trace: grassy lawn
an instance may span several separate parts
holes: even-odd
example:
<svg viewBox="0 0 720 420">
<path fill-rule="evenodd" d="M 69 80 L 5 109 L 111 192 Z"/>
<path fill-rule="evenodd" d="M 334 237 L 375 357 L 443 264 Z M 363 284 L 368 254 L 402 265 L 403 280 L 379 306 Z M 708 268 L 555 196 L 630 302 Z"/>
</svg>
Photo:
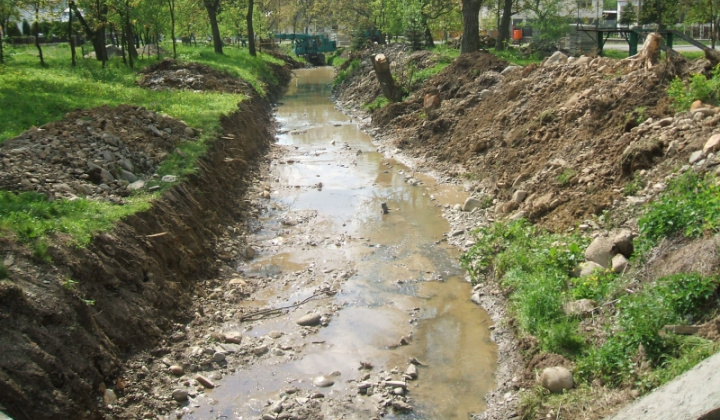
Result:
<svg viewBox="0 0 720 420">
<path fill-rule="evenodd" d="M 204 153 L 219 129 L 219 117 L 236 109 L 238 103 L 246 99 L 244 95 L 185 91 L 154 91 L 138 87 L 135 83 L 137 77 L 136 72 L 123 64 L 121 58 L 112 58 L 104 69 L 96 60 L 79 58 L 77 67 L 70 66 L 70 50 L 68 45 L 47 46 L 43 48 L 46 66 L 40 66 L 36 48 L 29 46 L 5 46 L 6 62 L 0 68 L 0 143 L 30 128 L 62 119 L 70 111 L 106 105 L 113 106 L 124 104 L 139 106 L 180 119 L 204 133 L 198 142 L 184 142 L 180 147 L 183 153 L 169 155 L 157 172 L 185 175 L 194 171 L 196 159 Z M 128 198 L 125 205 L 93 202 L 81 198 L 71 202 L 64 200 L 49 201 L 43 196 L 32 193 L 17 194 L 0 190 L 0 235 L 12 235 L 25 242 L 30 243 L 41 256 L 46 236 L 54 232 L 69 233 L 78 245 L 86 244 L 93 233 L 111 228 L 114 222 L 130 214 L 147 208 L 158 193 L 139 192 Z M 260 93 L 264 93 L 266 84 L 275 82 L 268 64 L 281 62 L 266 53 L 252 58 L 246 50 L 227 48 L 224 55 L 216 55 L 211 47 L 203 46 L 196 47 L 178 46 L 178 58 L 182 61 L 196 61 L 230 73 L 242 78 L 254 86 Z M 157 58 L 137 59 L 136 70 L 155 63 Z"/>
</svg>

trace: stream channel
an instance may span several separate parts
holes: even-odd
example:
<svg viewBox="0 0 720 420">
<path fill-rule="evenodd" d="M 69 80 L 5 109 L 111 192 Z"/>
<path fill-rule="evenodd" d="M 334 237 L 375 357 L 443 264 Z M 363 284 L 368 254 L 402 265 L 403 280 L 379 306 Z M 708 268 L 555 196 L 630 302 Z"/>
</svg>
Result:
<svg viewBox="0 0 720 420">
<path fill-rule="evenodd" d="M 299 69 L 276 113 L 279 129 L 268 181 L 270 196 L 250 244 L 258 250 L 255 259 L 238 263 L 237 271 L 247 278 L 264 278 L 265 286 L 240 306 L 244 312 L 287 306 L 314 296 L 320 290 L 334 290 L 277 316 L 223 326 L 241 329 L 244 336 L 271 350 L 223 378 L 219 387 L 206 393 L 211 404 L 203 404 L 186 419 L 260 419 L 269 401 L 277 401 L 291 388 L 290 398 L 322 392 L 324 418 L 372 419 L 392 395 L 359 395 L 358 383 L 363 380 L 402 379 L 411 358 L 420 362 L 417 379 L 408 382 L 406 400 L 414 408 L 410 414 L 399 414 L 388 408 L 385 418 L 463 419 L 484 409 L 483 396 L 493 387 L 497 348 L 490 338 L 490 320 L 484 310 L 470 301 L 470 284 L 465 281 L 456 250 L 443 240 L 449 226 L 442 216 L 442 207 L 463 202 L 467 195 L 457 186 L 438 185 L 431 177 L 416 173 L 386 154 L 378 152 L 379 146 L 359 128 L 358 122 L 336 110 L 330 96 L 333 68 Z M 308 313 L 323 314 L 324 327 L 301 327 L 294 321 Z M 319 387 L 312 381 L 322 374 L 335 380 L 331 387 Z M 390 211 L 384 215 L 380 203 L 386 203 Z"/>
</svg>

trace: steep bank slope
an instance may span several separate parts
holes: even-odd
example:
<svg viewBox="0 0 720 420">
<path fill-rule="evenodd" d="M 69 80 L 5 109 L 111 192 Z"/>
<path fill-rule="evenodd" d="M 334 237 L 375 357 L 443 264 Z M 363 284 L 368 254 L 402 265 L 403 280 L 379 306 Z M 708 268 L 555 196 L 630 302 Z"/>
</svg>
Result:
<svg viewBox="0 0 720 420">
<path fill-rule="evenodd" d="M 237 111 L 222 118 L 222 136 L 215 141 L 189 181 L 172 188 L 153 204 L 151 209 L 126 218 L 111 231 L 96 236 L 88 247 L 80 248 L 68 244 L 64 237 L 54 237 L 48 251 L 53 263 L 45 263 L 12 238 L 4 236 L 0 245 L 8 277 L 0 282 L 0 378 L 0 402 L 7 413 L 16 419 L 104 418 L 98 410 L 99 403 L 111 404 L 113 396 L 106 388 L 123 389 L 118 376 L 124 357 L 162 341 L 175 322 L 185 316 L 195 281 L 213 272 L 215 261 L 212 246 L 226 223 L 244 217 L 245 211 L 242 199 L 257 159 L 266 151 L 273 139 L 269 102 L 255 95 L 240 105 Z M 275 70 L 281 84 L 287 83 L 290 73 L 288 68 L 278 66 Z M 74 120 L 54 124 L 76 124 Z M 2 155 L 12 152 L 3 148 Z"/>
</svg>

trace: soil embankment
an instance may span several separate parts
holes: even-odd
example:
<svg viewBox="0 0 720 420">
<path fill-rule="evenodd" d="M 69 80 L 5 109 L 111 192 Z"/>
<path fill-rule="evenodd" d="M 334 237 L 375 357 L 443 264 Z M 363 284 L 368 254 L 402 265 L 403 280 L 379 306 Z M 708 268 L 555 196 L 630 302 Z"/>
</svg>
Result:
<svg viewBox="0 0 720 420">
<path fill-rule="evenodd" d="M 702 146 L 717 132 L 720 116 L 716 107 L 701 107 L 689 112 L 673 113 L 666 92 L 669 81 L 676 75 L 709 72 L 712 67 L 706 59 L 688 63 L 681 59 L 663 62 L 649 69 L 638 65 L 638 61 L 591 57 L 570 58 L 558 55 L 544 62 L 523 67 L 512 66 L 485 52 L 461 56 L 400 103 L 391 104 L 369 114 L 360 107 L 373 102 L 380 93 L 368 56 L 383 51 L 399 70 L 413 62 L 417 70 L 433 66 L 432 54 L 407 52 L 393 45 L 382 51 L 367 51 L 357 73 L 350 75 L 336 91 L 338 106 L 367 122 L 367 130 L 385 145 L 385 151 L 407 155 L 415 170 L 433 172 L 444 182 L 463 184 L 479 208 L 464 212 L 460 206 L 446 208 L 445 214 L 452 227 L 447 241 L 466 251 L 474 244 L 473 230 L 500 220 L 526 218 L 555 232 L 580 231 L 592 238 L 619 226 L 638 232 L 638 217 L 644 205 L 654 199 L 677 173 L 689 170 L 716 171 L 718 156 Z M 472 299 L 487 309 L 497 324 L 492 336 L 499 346 L 498 388 L 487 396 L 488 410 L 478 418 L 503 419 L 519 416 L 518 406 L 522 391 L 535 387 L 536 362 L 533 358 L 539 351 L 532 337 L 514 338 L 512 321 L 505 314 L 505 292 L 497 282 L 491 280 L 475 287 Z M 639 394 L 630 387 L 613 391 L 600 385 L 592 389 L 601 405 L 563 408 L 563 416 L 549 408 L 535 413 L 533 418 L 602 418 Z M 676 262 L 698 243 L 682 240 L 660 249 L 646 266 L 630 267 L 641 281 L 651 281 L 664 261 L 677 261 L 662 273 L 707 272 L 692 257 Z M 570 365 L 559 355 L 544 355 L 548 362 Z M 705 259 L 717 270 L 717 252 Z M 609 308 L 601 316 L 613 316 Z M 425 100 L 435 94 L 436 100 Z"/>
<path fill-rule="evenodd" d="M 53 263 L 44 262 L 31 250 L 6 236 L 0 241 L 0 250 L 9 278 L 0 282 L 0 401 L 6 413 L 16 419 L 104 418 L 99 407 L 115 404 L 124 387 L 121 374 L 124 359 L 138 351 L 170 341 L 174 323 L 188 317 L 187 309 L 197 281 L 216 271 L 215 241 L 228 222 L 244 218 L 249 210 L 242 199 L 260 159 L 273 140 L 270 102 L 247 90 L 250 99 L 240 104 L 237 111 L 221 118 L 222 133 L 199 163 L 197 172 L 162 195 L 150 209 L 123 219 L 113 230 L 96 236 L 87 247 L 74 247 L 62 236 L 51 237 L 47 251 Z M 64 120 L 41 127 L 4 143 L 0 149 L 3 162 L 2 171 L 17 177 L 7 189 L 36 191 L 59 197 L 82 194 L 98 200 L 120 201 L 129 194 L 129 179 L 119 179 L 123 171 L 142 179 L 173 149 L 180 136 L 191 142 L 194 133 L 181 123 L 136 107 L 73 112 Z M 291 72 L 287 67 L 275 67 L 278 84 L 287 84 Z M 112 164 L 113 173 L 102 164 L 86 166 L 99 146 L 105 154 L 94 161 Z M 44 159 L 54 165 L 51 174 L 43 163 Z"/>
</svg>

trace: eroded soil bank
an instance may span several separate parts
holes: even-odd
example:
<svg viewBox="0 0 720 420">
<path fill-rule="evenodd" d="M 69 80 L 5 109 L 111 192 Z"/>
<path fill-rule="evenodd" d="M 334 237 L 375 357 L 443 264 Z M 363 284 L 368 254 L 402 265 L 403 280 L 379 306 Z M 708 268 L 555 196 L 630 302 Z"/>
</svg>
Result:
<svg viewBox="0 0 720 420">
<path fill-rule="evenodd" d="M 0 401 L 6 413 L 16 419 L 55 419 L 108 418 L 104 412 L 108 404 L 116 404 L 127 384 L 123 378 L 124 359 L 142 350 L 170 341 L 176 323 L 191 318 L 188 312 L 197 280 L 213 275 L 218 270 L 213 244 L 229 222 L 247 219 L 249 210 L 242 198 L 251 181 L 258 162 L 273 141 L 270 103 L 247 91 L 253 98 L 240 104 L 237 111 L 222 118 L 222 133 L 189 181 L 175 186 L 154 203 L 151 209 L 126 218 L 112 231 L 96 236 L 88 247 L 79 248 L 68 244 L 65 237 L 52 237 L 47 251 L 53 263 L 46 263 L 10 237 L 3 237 L 0 250 L 9 278 L 0 283 Z M 12 139 L 4 143 L 0 152 L 6 165 L 20 155 L 23 164 L 32 164 L 37 159 L 59 158 L 57 163 L 70 166 L 60 171 L 82 176 L 88 167 L 75 172 L 72 166 L 75 155 L 96 146 L 73 146 L 77 125 L 101 142 L 115 142 L 107 160 L 131 150 L 130 156 L 144 156 L 142 162 L 156 165 L 155 156 L 132 151 L 133 147 L 142 148 L 174 136 L 179 131 L 172 125 L 162 126 L 142 109 L 134 109 L 103 116 L 90 110 L 84 117 L 69 115 L 68 119 L 36 129 L 34 143 L 18 147 Z M 98 188 L 90 182 L 84 190 L 70 181 L 59 188 L 54 174 L 35 176 L 29 168 L 17 187 L 61 195 L 65 193 L 83 193 L 121 202 L 128 184 L 112 177 L 96 180 L 108 188 Z M 276 67 L 279 83 L 288 83 L 290 72 L 286 67 Z M 51 153 L 42 148 L 46 142 Z"/>
<path fill-rule="evenodd" d="M 366 130 L 389 149 L 408 157 L 407 163 L 417 171 L 434 173 L 441 182 L 460 184 L 476 201 L 478 208 L 464 212 L 461 206 L 446 208 L 445 214 L 452 228 L 448 241 L 466 251 L 476 242 L 472 231 L 498 221 L 524 218 L 556 232 L 580 232 L 594 239 L 619 226 L 638 233 L 638 219 L 647 203 L 655 199 L 678 174 L 686 171 L 717 172 L 718 156 L 707 144 L 716 132 L 720 117 L 717 108 L 702 105 L 690 112 L 673 113 L 666 91 L 669 81 L 676 75 L 709 72 L 712 66 L 706 59 L 688 62 L 678 57 L 647 69 L 634 59 L 618 60 L 600 57 L 562 57 L 523 67 L 513 66 L 484 51 L 461 56 L 403 101 L 368 113 L 362 106 L 373 102 L 381 93 L 369 57 L 379 51 L 390 57 L 396 74 L 408 68 L 419 70 L 434 66 L 434 53 L 426 51 L 411 52 L 396 44 L 354 55 L 360 59 L 359 70 L 345 80 L 336 92 L 339 108 L 366 122 Z M 543 353 L 532 336 L 513 337 L 514 321 L 505 314 L 507 291 L 490 272 L 484 282 L 474 288 L 472 299 L 489 310 L 497 325 L 492 337 L 499 345 L 497 388 L 487 396 L 488 409 L 477 418 L 506 419 L 521 416 L 517 406 L 523 392 L 537 387 L 536 376 L 546 366 L 561 365 L 573 370 L 573 365 L 560 355 Z M 719 262 L 717 249 L 693 259 L 692 252 L 718 240 L 714 237 L 697 240 L 672 240 L 662 244 L 646 262 L 629 268 L 639 285 L 663 275 L 692 272 L 717 273 Z M 588 387 L 591 397 L 579 405 L 541 406 L 529 418 L 604 418 L 641 393 L 632 386 L 611 389 L 598 382 Z M 581 326 L 604 337 L 602 327 L 590 318 Z M 602 309 L 598 317 L 615 317 L 612 307 Z M 426 94 L 438 96 L 431 107 L 424 106 Z"/>
</svg>

